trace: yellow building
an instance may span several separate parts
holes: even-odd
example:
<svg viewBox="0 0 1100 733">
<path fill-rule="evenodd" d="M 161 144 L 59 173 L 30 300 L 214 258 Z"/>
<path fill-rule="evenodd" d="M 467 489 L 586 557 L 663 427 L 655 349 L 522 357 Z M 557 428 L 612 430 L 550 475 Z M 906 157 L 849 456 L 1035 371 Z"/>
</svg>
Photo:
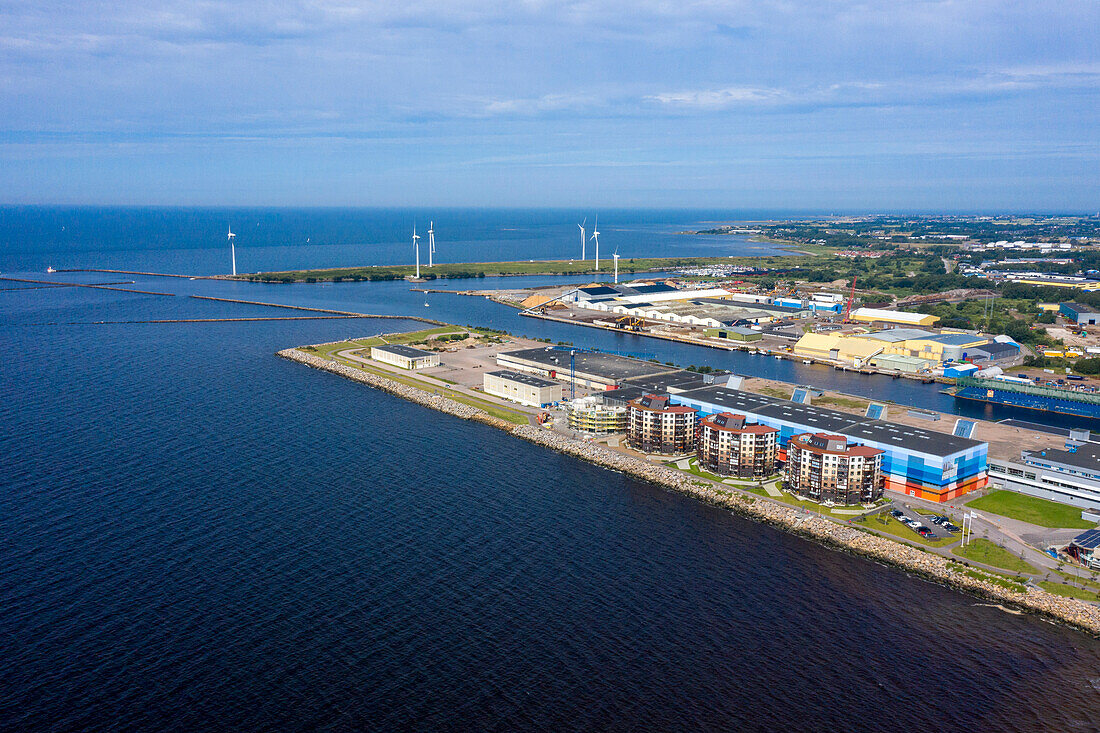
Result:
<svg viewBox="0 0 1100 733">
<path fill-rule="evenodd" d="M 967 349 L 987 343 L 989 339 L 968 334 L 940 334 L 922 338 L 913 338 L 886 344 L 883 349 L 884 354 L 913 357 L 938 363 L 948 360 L 959 360 L 967 353 Z"/>
<path fill-rule="evenodd" d="M 856 337 L 828 334 L 809 333 L 804 335 L 793 347 L 793 352 L 801 356 L 850 363 L 856 366 L 862 366 L 872 357 L 877 355 L 883 351 L 883 344 L 873 341 Z"/>
</svg>

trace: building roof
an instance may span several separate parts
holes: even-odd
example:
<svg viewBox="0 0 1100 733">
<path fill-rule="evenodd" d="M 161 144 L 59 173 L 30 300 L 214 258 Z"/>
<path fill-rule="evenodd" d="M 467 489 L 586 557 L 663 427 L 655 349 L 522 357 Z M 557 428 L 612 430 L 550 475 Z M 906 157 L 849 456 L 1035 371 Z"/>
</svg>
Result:
<svg viewBox="0 0 1100 733">
<path fill-rule="evenodd" d="M 587 286 L 579 288 L 580 291 L 589 295 L 608 296 L 613 296 L 619 294 L 617 290 L 613 288 L 605 286 Z"/>
<path fill-rule="evenodd" d="M 1025 463 L 1031 463 L 1035 461 L 1054 464 L 1060 464 L 1078 469 L 1083 469 L 1095 473 L 1100 473 L 1100 445 L 1088 443 L 1067 450 L 1055 449 L 1047 449 L 1037 452 L 1029 452 L 1024 455 L 1023 459 Z"/>
<path fill-rule="evenodd" d="M 778 433 L 778 429 L 756 423 L 748 423 L 745 415 L 723 412 L 703 418 L 702 423 L 714 429 L 729 432 L 756 434 Z"/>
<path fill-rule="evenodd" d="M 1078 314 L 1085 313 L 1100 313 L 1100 310 L 1097 309 L 1090 305 L 1074 302 L 1069 302 L 1060 304 L 1071 309 Z"/>
<path fill-rule="evenodd" d="M 1071 542 L 1071 544 L 1081 548 L 1091 550 L 1100 547 L 1100 529 L 1090 529 L 1075 537 Z"/>
<path fill-rule="evenodd" d="M 873 339 L 886 342 L 893 343 L 914 339 L 924 338 L 935 335 L 931 332 L 920 329 L 904 328 L 894 328 L 863 334 L 854 335 L 853 338 Z"/>
<path fill-rule="evenodd" d="M 497 377 L 529 386 L 540 388 L 555 386 L 559 386 L 558 382 L 553 381 L 532 375 L 508 370 L 500 370 L 486 373 L 487 375 Z"/>
<path fill-rule="evenodd" d="M 901 323 L 907 323 L 915 325 L 927 325 L 937 321 L 938 317 L 927 314 L 868 308 L 860 308 L 853 312 L 851 318 L 859 320 L 892 322 Z"/>
<path fill-rule="evenodd" d="M 914 357 L 906 355 L 890 354 L 881 354 L 873 357 L 873 362 L 879 365 L 884 364 L 893 364 L 923 368 L 938 362 L 918 357 Z"/>
<path fill-rule="evenodd" d="M 950 346 L 965 346 L 983 342 L 985 338 L 968 334 L 950 333 L 939 334 L 923 337 L 923 340 L 931 341 Z"/>
<path fill-rule="evenodd" d="M 655 284 L 622 286 L 621 289 L 624 292 L 631 291 L 635 294 L 655 293 L 676 292 L 677 289 L 666 283 L 660 282 Z"/>
<path fill-rule="evenodd" d="M 713 383 L 714 379 L 697 372 L 693 372 L 685 370 L 678 370 L 661 374 L 629 379 L 624 382 L 624 386 L 637 387 L 645 390 L 649 393 L 662 393 L 671 390 L 683 391 L 704 386 L 709 383 Z"/>
<path fill-rule="evenodd" d="M 370 348 L 409 358 L 423 358 L 431 356 L 438 356 L 435 352 L 418 349 L 409 346 L 396 344 L 386 344 L 382 345 L 374 346 Z"/>
<path fill-rule="evenodd" d="M 694 409 L 687 406 L 671 403 L 668 395 L 658 395 L 650 394 L 644 396 L 638 400 L 632 401 L 631 405 L 649 411 L 678 414 L 695 413 Z"/>
<path fill-rule="evenodd" d="M 628 379 L 676 371 L 675 367 L 599 352 L 580 352 L 575 354 L 574 363 L 576 372 L 582 375 L 592 375 L 609 382 L 618 383 Z M 497 357 L 510 358 L 530 362 L 547 371 L 568 371 L 570 367 L 570 350 L 546 347 L 503 352 Z"/>
<path fill-rule="evenodd" d="M 1021 351 L 1019 345 L 1014 342 L 990 342 L 970 347 L 977 352 L 983 352 L 993 356 L 1004 354 L 1017 354 Z"/>
<path fill-rule="evenodd" d="M 723 411 L 739 413 L 754 413 L 762 417 L 789 423 L 802 432 L 823 432 L 842 435 L 859 442 L 871 442 L 938 456 L 946 456 L 983 445 L 982 441 L 970 439 L 852 414 L 826 408 L 794 403 L 787 400 L 742 391 L 721 386 L 709 386 L 671 396 L 676 402 L 693 401 L 709 403 Z"/>
</svg>

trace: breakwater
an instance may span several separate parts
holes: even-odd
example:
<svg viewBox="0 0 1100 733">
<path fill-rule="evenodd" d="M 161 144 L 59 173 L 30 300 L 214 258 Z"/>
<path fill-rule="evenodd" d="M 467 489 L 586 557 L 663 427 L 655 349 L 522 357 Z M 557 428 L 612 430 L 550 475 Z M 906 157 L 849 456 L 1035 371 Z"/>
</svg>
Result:
<svg viewBox="0 0 1100 733">
<path fill-rule="evenodd" d="M 1018 591 L 972 574 L 959 562 L 894 541 L 855 527 L 837 523 L 801 509 L 773 502 L 751 494 L 722 489 L 673 469 L 618 452 L 601 445 L 573 439 L 546 429 L 528 425 L 516 425 L 487 414 L 482 410 L 437 394 L 335 362 L 292 348 L 277 352 L 278 356 L 357 381 L 410 401 L 464 419 L 481 422 L 538 445 L 600 465 L 732 511 L 740 515 L 823 543 L 831 547 L 886 563 L 937 582 L 1067 624 L 1100 637 L 1100 607 L 1079 600 L 1056 595 L 1031 587 Z"/>
</svg>

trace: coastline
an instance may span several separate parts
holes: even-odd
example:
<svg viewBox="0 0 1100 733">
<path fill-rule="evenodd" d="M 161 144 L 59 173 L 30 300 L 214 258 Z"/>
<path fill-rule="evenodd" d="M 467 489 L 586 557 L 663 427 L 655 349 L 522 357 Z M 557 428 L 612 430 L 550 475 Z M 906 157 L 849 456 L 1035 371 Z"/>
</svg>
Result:
<svg viewBox="0 0 1100 733">
<path fill-rule="evenodd" d="M 803 510 L 734 491 L 723 491 L 669 468 L 613 451 L 604 446 L 574 439 L 531 425 L 517 425 L 492 416 L 480 409 L 381 376 L 329 361 L 294 348 L 277 351 L 277 356 L 356 381 L 435 410 L 491 426 L 519 438 L 677 492 L 837 549 L 878 561 L 951 587 L 1071 626 L 1094 636 L 1100 636 L 1100 608 L 1076 599 L 1056 595 L 1034 588 L 1019 592 L 967 574 L 962 564 L 943 557 L 851 526 L 838 524 Z"/>
</svg>

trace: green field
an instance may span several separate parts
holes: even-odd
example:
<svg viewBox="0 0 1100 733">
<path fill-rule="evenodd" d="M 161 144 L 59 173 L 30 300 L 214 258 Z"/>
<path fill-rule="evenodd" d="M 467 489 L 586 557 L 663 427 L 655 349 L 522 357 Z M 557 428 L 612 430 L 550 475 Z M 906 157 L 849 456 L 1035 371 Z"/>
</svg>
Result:
<svg viewBox="0 0 1100 733">
<path fill-rule="evenodd" d="M 1098 601 L 1098 596 L 1097 592 L 1060 583 L 1042 581 L 1037 584 L 1044 589 L 1054 594 L 1074 598 L 1091 601 Z"/>
<path fill-rule="evenodd" d="M 1007 550 L 984 538 L 973 539 L 966 547 L 957 547 L 952 550 L 953 554 L 971 561 L 1016 572 L 1033 574 L 1037 572 L 1036 568 Z"/>
<path fill-rule="evenodd" d="M 1095 527 L 1094 523 L 1081 519 L 1081 510 L 1075 507 L 1014 492 L 1003 490 L 993 490 L 987 495 L 971 501 L 965 504 L 971 508 L 1049 528 L 1076 528 L 1083 529 Z"/>
</svg>

